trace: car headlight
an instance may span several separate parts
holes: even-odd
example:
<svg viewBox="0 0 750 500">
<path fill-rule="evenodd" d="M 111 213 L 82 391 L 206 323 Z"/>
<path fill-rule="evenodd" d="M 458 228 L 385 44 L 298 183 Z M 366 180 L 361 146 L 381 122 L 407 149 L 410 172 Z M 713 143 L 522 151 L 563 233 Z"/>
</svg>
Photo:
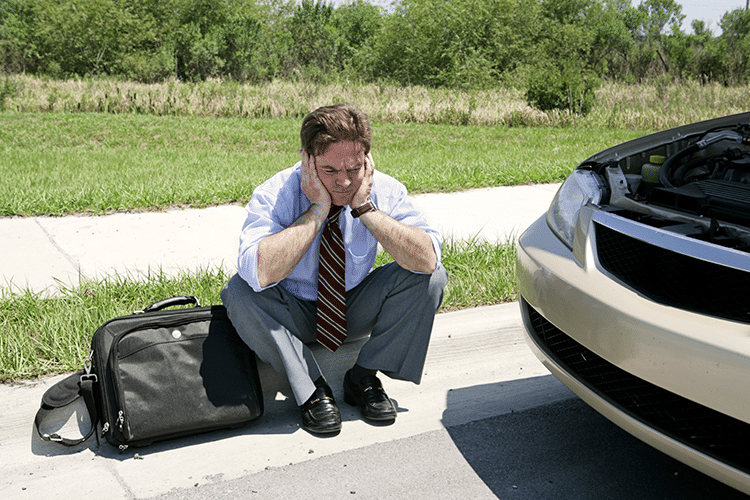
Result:
<svg viewBox="0 0 750 500">
<path fill-rule="evenodd" d="M 577 169 L 565 181 L 556 194 L 547 213 L 547 223 L 553 231 L 566 245 L 572 249 L 576 225 L 581 207 L 589 203 L 597 204 L 601 201 L 604 186 L 598 175 L 589 170 Z"/>
</svg>

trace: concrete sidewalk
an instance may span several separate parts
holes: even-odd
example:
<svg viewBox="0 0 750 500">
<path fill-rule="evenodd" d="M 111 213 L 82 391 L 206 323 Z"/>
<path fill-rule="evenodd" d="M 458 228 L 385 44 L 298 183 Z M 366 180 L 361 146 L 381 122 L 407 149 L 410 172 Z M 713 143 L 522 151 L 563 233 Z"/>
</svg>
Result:
<svg viewBox="0 0 750 500">
<path fill-rule="evenodd" d="M 11 290 L 54 291 L 61 286 L 77 286 L 79 278 L 98 279 L 112 274 L 137 276 L 150 271 L 162 272 L 171 275 L 183 270 L 205 269 L 220 266 L 235 271 L 239 232 L 245 217 L 244 206 L 226 205 L 203 209 L 170 210 L 165 212 L 127 213 L 99 216 L 0 218 L 0 286 Z M 475 237 L 499 242 L 518 235 L 546 210 L 559 184 L 478 189 L 457 193 L 416 195 L 413 199 L 445 238 L 463 239 Z"/>
</svg>

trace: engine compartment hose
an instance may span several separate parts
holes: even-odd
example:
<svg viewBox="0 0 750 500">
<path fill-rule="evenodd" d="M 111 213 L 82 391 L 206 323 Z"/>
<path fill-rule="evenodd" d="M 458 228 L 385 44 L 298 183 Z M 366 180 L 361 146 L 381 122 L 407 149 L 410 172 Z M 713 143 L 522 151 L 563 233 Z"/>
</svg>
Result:
<svg viewBox="0 0 750 500">
<path fill-rule="evenodd" d="M 701 149 L 698 145 L 694 144 L 684 149 L 669 157 L 660 168 L 658 175 L 661 185 L 667 188 L 673 188 L 675 187 L 671 181 L 670 172 L 673 166 L 686 157 L 692 155 Z"/>
</svg>

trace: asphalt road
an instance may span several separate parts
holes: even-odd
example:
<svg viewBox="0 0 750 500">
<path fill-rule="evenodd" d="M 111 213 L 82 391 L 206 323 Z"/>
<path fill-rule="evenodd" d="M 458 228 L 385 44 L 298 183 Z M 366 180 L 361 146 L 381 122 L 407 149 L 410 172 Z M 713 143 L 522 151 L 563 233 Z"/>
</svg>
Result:
<svg viewBox="0 0 750 500">
<path fill-rule="evenodd" d="M 237 479 L 195 485 L 155 497 L 160 500 L 249 498 L 256 499 L 460 499 L 615 499 L 624 500 L 663 499 L 743 499 L 748 497 L 680 463 L 642 443 L 606 420 L 579 399 L 574 398 L 547 405 L 540 401 L 537 407 L 521 412 L 502 415 L 282 467 L 273 468 Z"/>
</svg>

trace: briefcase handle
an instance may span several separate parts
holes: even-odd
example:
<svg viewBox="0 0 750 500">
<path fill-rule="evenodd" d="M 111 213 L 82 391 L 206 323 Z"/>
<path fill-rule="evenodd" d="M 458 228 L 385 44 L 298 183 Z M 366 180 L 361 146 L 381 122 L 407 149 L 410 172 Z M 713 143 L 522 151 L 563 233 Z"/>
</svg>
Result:
<svg viewBox="0 0 750 500">
<path fill-rule="evenodd" d="M 200 307 L 200 303 L 197 297 L 193 296 L 178 296 L 169 298 L 153 303 L 145 308 L 141 311 L 136 311 L 136 313 L 144 313 L 158 311 L 169 307 L 187 305 L 193 305 L 196 307 Z"/>
</svg>

